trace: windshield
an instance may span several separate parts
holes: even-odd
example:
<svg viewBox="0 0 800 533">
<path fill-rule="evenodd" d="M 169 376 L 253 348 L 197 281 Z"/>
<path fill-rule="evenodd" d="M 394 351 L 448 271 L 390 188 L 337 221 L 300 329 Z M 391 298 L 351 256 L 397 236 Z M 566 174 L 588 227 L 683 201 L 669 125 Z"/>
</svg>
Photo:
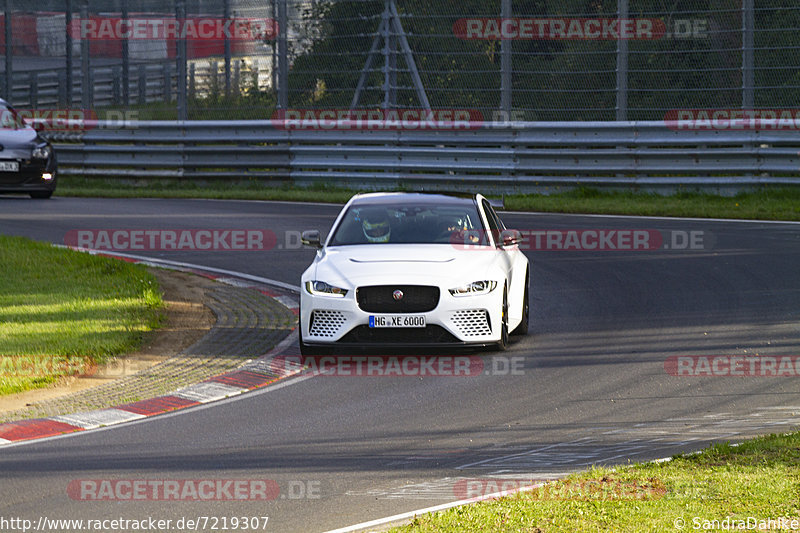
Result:
<svg viewBox="0 0 800 533">
<path fill-rule="evenodd" d="M 467 202 L 455 205 L 419 204 L 352 205 L 347 211 L 335 231 L 330 242 L 330 246 L 366 244 L 447 244 L 468 243 L 474 245 L 486 245 L 485 232 L 475 205 Z"/>
</svg>

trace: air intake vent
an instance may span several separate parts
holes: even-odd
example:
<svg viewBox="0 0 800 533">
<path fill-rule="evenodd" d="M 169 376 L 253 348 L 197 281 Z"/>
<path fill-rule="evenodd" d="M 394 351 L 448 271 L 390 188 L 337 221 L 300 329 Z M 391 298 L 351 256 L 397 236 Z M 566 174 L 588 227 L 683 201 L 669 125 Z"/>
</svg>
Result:
<svg viewBox="0 0 800 533">
<path fill-rule="evenodd" d="M 463 336 L 469 337 L 491 335 L 491 328 L 488 319 L 488 311 L 481 309 L 474 309 L 472 310 L 464 310 L 456 311 L 452 316 L 452 320 L 455 325 Z"/>
<path fill-rule="evenodd" d="M 309 329 L 310 336 L 325 337 L 332 337 L 336 336 L 340 329 L 344 324 L 346 320 L 343 313 L 339 311 L 329 310 L 313 310 L 311 317 L 311 321 Z"/>
</svg>

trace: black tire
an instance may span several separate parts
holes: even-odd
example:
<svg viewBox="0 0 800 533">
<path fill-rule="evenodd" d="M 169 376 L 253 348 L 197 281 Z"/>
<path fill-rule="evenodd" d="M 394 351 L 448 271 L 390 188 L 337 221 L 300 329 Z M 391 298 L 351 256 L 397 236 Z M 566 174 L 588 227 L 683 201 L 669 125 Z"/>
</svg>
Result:
<svg viewBox="0 0 800 533">
<path fill-rule="evenodd" d="M 507 287 L 504 287 L 503 300 L 501 311 L 501 332 L 500 339 L 496 346 L 499 351 L 506 351 L 509 346 L 508 314 L 508 310 Z"/>
<path fill-rule="evenodd" d="M 522 320 L 512 333 L 512 335 L 527 335 L 529 328 L 529 291 L 530 277 L 529 272 L 526 272 L 524 295 L 523 299 Z"/>
<path fill-rule="evenodd" d="M 54 191 L 34 191 L 36 192 L 31 192 L 29 193 L 31 198 L 36 199 L 48 199 L 52 196 L 53 192 Z"/>
</svg>

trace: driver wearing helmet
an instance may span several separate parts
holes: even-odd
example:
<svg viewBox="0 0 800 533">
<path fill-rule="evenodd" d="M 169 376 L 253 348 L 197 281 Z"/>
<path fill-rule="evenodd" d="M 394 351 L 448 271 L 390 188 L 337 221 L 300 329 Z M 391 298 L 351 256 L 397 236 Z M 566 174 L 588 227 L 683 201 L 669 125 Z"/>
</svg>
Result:
<svg viewBox="0 0 800 533">
<path fill-rule="evenodd" d="M 389 219 L 385 212 L 382 209 L 363 216 L 362 223 L 363 232 L 365 236 L 370 243 L 384 243 L 388 242 L 391 234 L 391 227 Z"/>
<path fill-rule="evenodd" d="M 447 219 L 443 224 L 445 226 L 441 234 L 447 237 L 451 244 L 473 244 L 479 242 L 479 237 L 477 231 L 470 231 L 468 221 L 465 217 L 459 216 Z"/>
</svg>

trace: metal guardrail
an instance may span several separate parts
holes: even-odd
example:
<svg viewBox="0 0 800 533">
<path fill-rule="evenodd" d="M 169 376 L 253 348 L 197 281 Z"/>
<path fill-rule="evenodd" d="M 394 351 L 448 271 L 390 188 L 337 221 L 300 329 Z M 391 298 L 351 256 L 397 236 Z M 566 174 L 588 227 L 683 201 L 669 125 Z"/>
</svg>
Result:
<svg viewBox="0 0 800 533">
<path fill-rule="evenodd" d="M 669 129 L 664 122 L 549 122 L 476 125 L 475 129 L 449 130 L 380 130 L 376 129 L 311 131 L 286 128 L 281 121 L 155 121 L 124 124 L 104 123 L 80 135 L 54 135 L 61 173 L 68 175 L 171 178 L 269 178 L 299 183 L 322 182 L 383 186 L 410 184 L 452 188 L 481 186 L 482 190 L 522 190 L 545 186 L 605 185 L 630 186 L 741 186 L 759 184 L 800 184 L 800 135 L 795 131 L 693 131 Z"/>
</svg>

